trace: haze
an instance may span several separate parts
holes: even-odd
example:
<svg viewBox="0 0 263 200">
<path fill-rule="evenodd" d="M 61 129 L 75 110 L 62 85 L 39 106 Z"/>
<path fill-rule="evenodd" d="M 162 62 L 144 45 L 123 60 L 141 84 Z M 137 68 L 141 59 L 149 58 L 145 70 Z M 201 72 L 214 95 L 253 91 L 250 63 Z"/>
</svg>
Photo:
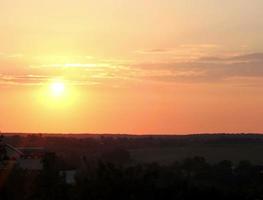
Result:
<svg viewBox="0 0 263 200">
<path fill-rule="evenodd" d="M 99 133 L 169 134 L 210 132 L 262 132 L 263 72 L 263 0 L 248 0 L 197 0 L 102 0 L 98 1 L 90 0 L 0 0 L 0 130 L 6 132 L 84 133 L 88 132 Z"/>
</svg>

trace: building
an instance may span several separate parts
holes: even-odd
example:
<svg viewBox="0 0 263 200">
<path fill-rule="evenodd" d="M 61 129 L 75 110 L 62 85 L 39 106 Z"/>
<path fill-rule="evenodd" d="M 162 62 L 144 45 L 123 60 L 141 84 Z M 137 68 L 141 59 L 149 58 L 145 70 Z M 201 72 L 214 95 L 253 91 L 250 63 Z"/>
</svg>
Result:
<svg viewBox="0 0 263 200">
<path fill-rule="evenodd" d="M 43 169 L 43 165 L 42 160 L 46 152 L 44 148 L 17 148 L 5 143 L 2 141 L 0 141 L 0 169 L 12 165 L 12 166 L 16 165 L 22 169 L 29 170 L 41 170 Z"/>
</svg>

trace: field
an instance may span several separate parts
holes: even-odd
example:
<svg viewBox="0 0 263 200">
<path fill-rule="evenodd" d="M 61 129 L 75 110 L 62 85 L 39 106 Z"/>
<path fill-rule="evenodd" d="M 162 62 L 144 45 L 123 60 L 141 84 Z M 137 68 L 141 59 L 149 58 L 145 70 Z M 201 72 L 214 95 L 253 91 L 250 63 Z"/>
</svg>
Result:
<svg viewBox="0 0 263 200">
<path fill-rule="evenodd" d="M 139 149 L 131 150 L 130 151 L 132 158 L 136 162 L 147 162 L 145 163 L 153 162 L 157 162 L 165 164 L 168 164 L 175 161 L 179 161 L 184 159 L 188 157 L 200 156 L 205 157 L 208 162 L 213 163 L 223 160 L 230 160 L 235 163 L 236 163 L 242 160 L 248 160 L 255 164 L 263 164 L 263 157 L 261 152 L 263 152 L 263 146 L 260 144 L 237 144 L 207 145 L 189 145 L 181 147 L 180 146 L 157 148 L 143 148 Z"/>
</svg>

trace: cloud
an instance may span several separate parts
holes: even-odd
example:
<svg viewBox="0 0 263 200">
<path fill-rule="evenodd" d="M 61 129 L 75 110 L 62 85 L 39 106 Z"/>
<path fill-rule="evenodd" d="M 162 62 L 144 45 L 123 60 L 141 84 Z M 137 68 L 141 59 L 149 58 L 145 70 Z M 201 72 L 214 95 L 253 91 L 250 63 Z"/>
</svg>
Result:
<svg viewBox="0 0 263 200">
<path fill-rule="evenodd" d="M 112 60 L 107 62 L 104 60 L 100 62 L 93 62 L 85 63 L 87 62 L 77 63 L 54 63 L 56 64 L 49 63 L 45 64 L 31 63 L 30 64 L 20 61 L 21 59 L 17 57 L 12 58 L 14 59 L 8 59 L 8 63 L 5 59 L 0 59 L 0 85 L 37 85 L 46 84 L 52 80 L 58 78 L 58 77 L 67 80 L 68 84 L 77 85 L 97 85 L 106 84 L 109 86 L 114 82 L 121 82 L 128 79 L 130 72 L 128 67 L 120 64 L 116 62 L 118 64 L 113 64 Z"/>
<path fill-rule="evenodd" d="M 202 57 L 198 60 L 205 61 L 217 61 L 215 62 L 223 61 L 221 62 L 225 61 L 240 62 L 259 61 L 263 60 L 263 53 L 250 53 L 246 54 L 241 54 L 232 56 L 218 57 Z"/>
<path fill-rule="evenodd" d="M 25 61 L 20 57 L 16 57 L 5 59 L 0 59 L 0 84 L 8 84 L 35 85 L 44 84 L 57 77 L 64 78 L 74 85 L 95 85 L 104 84 L 109 86 L 114 84 L 118 85 L 140 81 L 151 81 L 175 83 L 212 83 L 217 82 L 224 83 L 228 83 L 233 80 L 240 82 L 249 83 L 256 86 L 263 78 L 263 53 L 257 52 L 256 53 L 238 54 L 214 56 L 200 56 L 195 58 L 191 57 L 188 59 L 179 59 L 172 57 L 165 59 L 155 59 L 151 61 L 123 63 L 110 61 L 83 62 L 77 63 L 40 63 L 30 63 Z M 153 49 L 152 52 L 164 52 L 169 51 L 164 49 Z M 214 48 L 208 45 L 202 48 Z M 251 83 L 255 79 L 258 81 L 255 83 Z"/>
<path fill-rule="evenodd" d="M 140 53 L 146 54 L 149 53 L 149 54 L 156 53 L 175 53 L 179 51 L 194 50 L 198 50 L 200 51 L 210 49 L 216 49 L 220 47 L 220 45 L 216 44 L 182 44 L 184 45 L 179 45 L 175 47 L 169 48 L 156 48 L 150 49 L 138 50 L 135 52 Z"/>
<path fill-rule="evenodd" d="M 56 64 L 50 64 L 37 66 L 41 68 L 42 67 L 59 68 L 102 68 L 100 67 L 105 68 L 103 67 L 108 68 L 113 67 L 110 64 L 106 63 L 60 63 Z"/>
<path fill-rule="evenodd" d="M 17 75 L 6 75 L 0 74 L 0 83 L 5 84 L 10 84 L 29 85 L 33 85 L 40 84 L 47 81 L 51 79 L 52 78 L 48 76 L 36 75 L 21 75 L 23 76 Z"/>
<path fill-rule="evenodd" d="M 165 81 L 174 82 L 197 82 L 226 81 L 230 79 L 239 77 L 240 78 L 250 77 L 259 78 L 263 78 L 263 53 L 251 53 L 249 54 L 245 54 L 232 56 L 220 57 L 201 57 L 197 59 L 181 62 L 171 60 L 170 62 L 156 62 L 140 63 L 132 65 L 134 67 L 143 70 L 147 71 L 147 75 L 144 77 L 153 80 Z"/>
<path fill-rule="evenodd" d="M 179 45 L 174 47 L 168 48 L 160 48 L 146 49 L 138 50 L 135 52 L 136 54 L 155 58 L 162 59 L 168 59 L 169 57 L 178 60 L 187 60 L 194 59 L 198 58 L 202 56 L 206 56 L 211 54 L 214 52 L 218 51 L 220 47 L 220 45 L 214 44 L 185 44 L 183 45 Z"/>
<path fill-rule="evenodd" d="M 174 49 L 164 48 L 159 48 L 157 49 L 151 49 L 141 50 L 137 50 L 136 53 L 143 54 L 162 54 L 169 53 L 173 53 Z"/>
</svg>

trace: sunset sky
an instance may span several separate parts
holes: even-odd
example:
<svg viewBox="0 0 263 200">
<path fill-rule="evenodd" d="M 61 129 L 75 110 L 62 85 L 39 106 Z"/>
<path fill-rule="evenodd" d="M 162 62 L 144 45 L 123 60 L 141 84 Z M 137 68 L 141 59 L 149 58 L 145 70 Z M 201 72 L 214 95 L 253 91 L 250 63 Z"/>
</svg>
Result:
<svg viewBox="0 0 263 200">
<path fill-rule="evenodd" d="M 263 132 L 263 11 L 263 0 L 257 0 L 98 0 L 0 0 L 0 130 L 3 132 L 92 133 L 175 134 L 229 132 Z"/>
</svg>

